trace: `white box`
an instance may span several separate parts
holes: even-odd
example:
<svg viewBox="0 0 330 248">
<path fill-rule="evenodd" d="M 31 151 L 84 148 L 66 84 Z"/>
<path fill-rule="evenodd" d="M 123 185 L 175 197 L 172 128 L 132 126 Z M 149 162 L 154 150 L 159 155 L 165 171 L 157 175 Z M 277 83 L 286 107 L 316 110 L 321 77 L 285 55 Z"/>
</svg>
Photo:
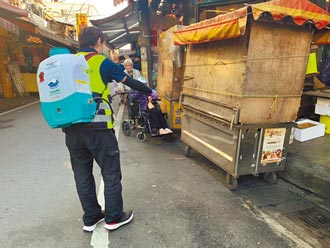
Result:
<svg viewBox="0 0 330 248">
<path fill-rule="evenodd" d="M 305 141 L 324 136 L 325 134 L 325 124 L 307 119 L 303 120 L 301 120 L 296 122 L 297 125 L 304 125 L 308 126 L 305 128 L 301 128 L 295 127 L 294 130 L 294 139 L 299 141 L 301 142 Z"/>
<path fill-rule="evenodd" d="M 317 102 L 315 106 L 315 113 L 321 115 L 330 115 L 330 99 L 317 97 Z"/>
</svg>

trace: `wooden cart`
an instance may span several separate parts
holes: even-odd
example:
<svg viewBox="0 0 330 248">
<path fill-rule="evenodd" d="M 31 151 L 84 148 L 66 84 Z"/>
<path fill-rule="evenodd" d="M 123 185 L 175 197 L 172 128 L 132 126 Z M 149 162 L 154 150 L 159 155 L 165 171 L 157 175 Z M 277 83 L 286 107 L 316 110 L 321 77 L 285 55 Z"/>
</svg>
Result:
<svg viewBox="0 0 330 248">
<path fill-rule="evenodd" d="M 169 127 L 173 129 L 181 129 L 182 119 L 182 110 L 180 102 L 180 96 L 183 80 L 183 47 L 174 45 L 173 38 L 173 32 L 185 26 L 176 25 L 171 28 L 161 33 L 158 40 L 159 48 L 159 57 L 158 72 L 157 89 L 159 96 L 161 100 L 160 105 L 163 112 L 167 114 L 168 119 L 169 123 Z"/>
<path fill-rule="evenodd" d="M 296 23 L 295 18 L 301 18 L 302 13 L 294 8 L 293 2 L 301 2 L 299 6 L 306 7 L 305 11 L 310 11 L 311 3 L 303 0 L 289 1 L 276 0 L 246 7 L 228 14 L 194 24 L 174 32 L 174 39 L 176 44 L 187 45 L 184 70 L 184 81 L 182 89 L 182 104 L 184 108 L 184 113 L 181 136 L 182 141 L 187 145 L 186 154 L 188 155 L 191 147 L 215 163 L 227 172 L 227 183 L 229 188 L 233 189 L 237 187 L 237 178 L 241 175 L 262 173 L 272 182 L 277 179 L 275 172 L 284 169 L 286 158 L 286 151 L 292 126 L 296 118 L 300 103 L 311 43 L 314 32 L 314 27 L 311 23 L 311 15 L 307 15 L 305 21 Z M 330 21 L 329 14 L 313 4 L 313 9 L 318 11 Z M 291 7 L 292 12 L 282 12 Z"/>
</svg>

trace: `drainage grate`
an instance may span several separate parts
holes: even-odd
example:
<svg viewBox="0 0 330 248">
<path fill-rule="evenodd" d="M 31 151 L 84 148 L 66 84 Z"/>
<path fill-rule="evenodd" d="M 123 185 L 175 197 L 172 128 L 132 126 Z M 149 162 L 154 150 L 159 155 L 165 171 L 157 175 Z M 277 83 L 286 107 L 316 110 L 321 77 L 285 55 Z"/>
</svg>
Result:
<svg viewBox="0 0 330 248">
<path fill-rule="evenodd" d="M 319 208 L 315 207 L 316 208 L 312 208 L 300 210 L 289 214 L 288 217 L 290 219 L 302 227 L 307 229 L 322 245 L 324 247 L 330 247 L 330 212 L 328 212 Z"/>
</svg>

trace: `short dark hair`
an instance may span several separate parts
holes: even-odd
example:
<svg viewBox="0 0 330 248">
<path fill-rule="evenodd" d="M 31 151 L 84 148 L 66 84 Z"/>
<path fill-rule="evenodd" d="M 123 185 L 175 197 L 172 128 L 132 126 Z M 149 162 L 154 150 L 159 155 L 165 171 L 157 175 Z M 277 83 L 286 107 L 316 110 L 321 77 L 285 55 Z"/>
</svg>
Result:
<svg viewBox="0 0 330 248">
<path fill-rule="evenodd" d="M 79 44 L 80 48 L 92 46 L 95 46 L 99 38 L 101 38 L 101 40 L 102 44 L 105 40 L 105 36 L 102 31 L 98 28 L 93 26 L 89 27 L 87 27 L 81 30 L 80 34 L 79 35 Z"/>
</svg>

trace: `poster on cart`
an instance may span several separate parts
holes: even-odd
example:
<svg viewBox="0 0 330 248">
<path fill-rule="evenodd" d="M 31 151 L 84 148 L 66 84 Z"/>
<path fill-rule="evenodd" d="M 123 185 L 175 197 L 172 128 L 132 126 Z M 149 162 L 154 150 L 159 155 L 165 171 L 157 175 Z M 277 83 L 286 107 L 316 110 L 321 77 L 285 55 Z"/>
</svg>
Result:
<svg viewBox="0 0 330 248">
<path fill-rule="evenodd" d="M 267 128 L 269 129 L 265 129 L 264 135 L 264 139 L 262 149 L 261 164 L 265 165 L 271 163 L 280 163 L 282 159 L 282 155 L 283 151 L 285 136 L 286 132 L 286 128 Z"/>
</svg>

